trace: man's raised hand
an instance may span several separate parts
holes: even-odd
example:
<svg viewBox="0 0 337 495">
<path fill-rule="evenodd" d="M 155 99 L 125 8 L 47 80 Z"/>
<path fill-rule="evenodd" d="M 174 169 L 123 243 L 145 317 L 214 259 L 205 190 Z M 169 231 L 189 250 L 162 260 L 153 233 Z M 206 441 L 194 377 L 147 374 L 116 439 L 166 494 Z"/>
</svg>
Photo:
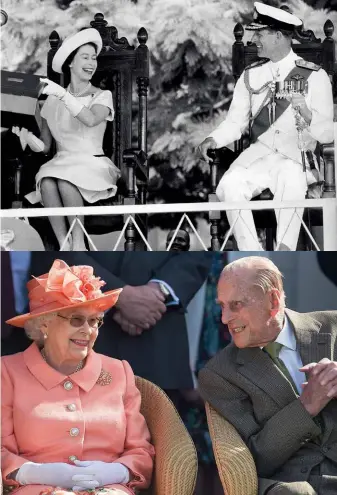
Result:
<svg viewBox="0 0 337 495">
<path fill-rule="evenodd" d="M 318 363 L 310 363 L 300 368 L 300 371 L 305 372 L 309 375 L 309 379 L 303 386 L 303 390 L 299 399 L 308 412 L 313 416 L 315 416 L 329 403 L 331 399 L 337 397 L 337 363 L 326 358 L 324 358 Z"/>
</svg>

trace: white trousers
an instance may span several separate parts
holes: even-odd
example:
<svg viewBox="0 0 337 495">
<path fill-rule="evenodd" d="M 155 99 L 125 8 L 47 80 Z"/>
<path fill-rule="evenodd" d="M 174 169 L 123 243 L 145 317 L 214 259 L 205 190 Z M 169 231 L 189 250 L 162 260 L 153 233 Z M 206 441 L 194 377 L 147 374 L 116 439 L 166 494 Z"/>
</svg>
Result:
<svg viewBox="0 0 337 495">
<path fill-rule="evenodd" d="M 244 164 L 241 156 L 232 164 L 221 180 L 217 188 L 216 193 L 220 201 L 232 202 L 247 201 L 258 195 L 264 190 L 269 188 L 273 194 L 276 201 L 301 200 L 305 198 L 307 187 L 306 175 L 301 164 L 297 163 L 290 159 L 269 150 L 267 154 L 250 163 Z M 296 250 L 303 212 L 303 208 L 294 209 L 287 209 L 275 210 L 277 222 L 277 245 L 283 245 L 282 249 Z M 252 250 L 261 251 L 262 247 L 258 239 L 252 213 L 248 210 L 242 210 L 236 222 L 233 231 L 239 250 L 244 251 Z M 233 226 L 239 210 L 227 211 L 228 223 Z M 244 153 L 247 155 L 248 148 Z"/>
</svg>

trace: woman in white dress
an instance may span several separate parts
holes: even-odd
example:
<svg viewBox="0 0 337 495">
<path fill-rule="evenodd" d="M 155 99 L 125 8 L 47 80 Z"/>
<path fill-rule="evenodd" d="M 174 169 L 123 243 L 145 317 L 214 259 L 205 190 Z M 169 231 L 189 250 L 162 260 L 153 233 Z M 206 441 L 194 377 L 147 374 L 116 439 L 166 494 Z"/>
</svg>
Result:
<svg viewBox="0 0 337 495">
<path fill-rule="evenodd" d="M 97 56 L 102 48 L 102 39 L 97 29 L 89 28 L 67 38 L 55 54 L 52 64 L 53 71 L 70 76 L 70 84 L 66 89 L 47 79 L 40 79 L 46 84 L 42 93 L 49 95 L 41 111 L 42 123 L 40 139 L 25 129 L 12 128 L 19 137 L 23 148 L 27 143 L 32 150 L 47 153 L 51 147 L 52 137 L 56 141 L 57 153 L 54 158 L 42 166 L 36 176 L 36 190 L 26 196 L 32 204 L 40 202 L 46 207 L 83 206 L 85 201 L 91 203 L 114 196 L 117 190 L 116 183 L 120 174 L 118 169 L 103 153 L 102 144 L 107 122 L 113 120 L 114 113 L 111 92 L 101 90 L 90 83 L 91 79 L 97 68 Z M 69 241 L 65 242 L 68 229 L 66 217 L 49 217 L 50 222 L 60 245 L 64 250 L 85 250 L 84 235 L 80 225 L 76 222 Z M 69 225 L 75 217 L 68 217 Z M 83 216 L 78 217 L 83 223 Z"/>
</svg>

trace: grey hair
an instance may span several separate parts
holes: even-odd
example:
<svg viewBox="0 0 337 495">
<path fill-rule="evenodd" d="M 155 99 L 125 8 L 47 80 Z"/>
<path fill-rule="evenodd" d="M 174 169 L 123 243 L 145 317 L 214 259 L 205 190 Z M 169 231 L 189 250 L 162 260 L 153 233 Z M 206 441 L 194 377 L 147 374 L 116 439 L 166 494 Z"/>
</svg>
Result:
<svg viewBox="0 0 337 495">
<path fill-rule="evenodd" d="M 25 332 L 28 338 L 36 342 L 39 347 L 42 347 L 44 342 L 44 335 L 40 327 L 45 323 L 47 323 L 58 315 L 55 311 L 54 313 L 49 313 L 45 315 L 41 315 L 30 319 L 25 322 L 24 327 Z"/>
<path fill-rule="evenodd" d="M 238 259 L 230 263 L 223 269 L 222 274 L 224 275 L 232 273 L 238 268 L 245 268 L 254 270 L 254 276 L 253 285 L 260 288 L 264 294 L 273 289 L 277 289 L 280 293 L 281 297 L 281 302 L 283 309 L 285 306 L 285 296 L 283 284 L 283 275 L 275 264 L 268 258 L 257 256 L 251 256 Z"/>
</svg>

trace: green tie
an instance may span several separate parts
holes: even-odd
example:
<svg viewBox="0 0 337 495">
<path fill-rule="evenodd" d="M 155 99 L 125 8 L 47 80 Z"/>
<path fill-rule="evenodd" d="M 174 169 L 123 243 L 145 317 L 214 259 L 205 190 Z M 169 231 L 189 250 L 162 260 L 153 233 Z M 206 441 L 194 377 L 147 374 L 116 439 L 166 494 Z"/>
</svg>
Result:
<svg viewBox="0 0 337 495">
<path fill-rule="evenodd" d="M 286 378 L 291 384 L 296 392 L 297 392 L 297 388 L 288 370 L 283 361 L 279 358 L 279 354 L 282 348 L 284 347 L 283 344 L 276 342 L 271 342 L 264 347 L 264 349 L 270 356 L 276 365 L 281 371 Z"/>
</svg>

